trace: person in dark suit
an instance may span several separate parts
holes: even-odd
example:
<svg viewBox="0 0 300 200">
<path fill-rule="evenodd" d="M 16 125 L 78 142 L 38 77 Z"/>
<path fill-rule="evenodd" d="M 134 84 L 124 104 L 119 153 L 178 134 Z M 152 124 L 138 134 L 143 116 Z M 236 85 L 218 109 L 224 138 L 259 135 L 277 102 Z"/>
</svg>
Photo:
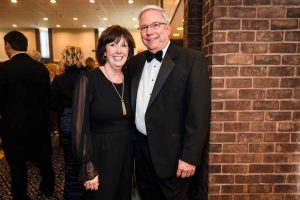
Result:
<svg viewBox="0 0 300 200">
<path fill-rule="evenodd" d="M 53 195 L 55 180 L 54 172 L 52 166 L 51 156 L 52 152 L 51 147 L 51 137 L 49 128 L 48 111 L 48 98 L 50 86 L 49 74 L 45 66 L 39 62 L 34 60 L 26 53 L 28 41 L 26 37 L 21 32 L 15 31 L 11 31 L 4 36 L 5 52 L 10 59 L 0 64 L 0 97 L 1 95 L 0 111 L 2 114 L 2 122 L 1 130 L 5 157 L 10 169 L 11 183 L 11 189 L 13 200 L 25 200 L 29 199 L 27 192 L 28 177 L 26 161 L 32 161 L 36 163 L 42 177 L 40 184 L 41 191 L 48 197 Z"/>
<path fill-rule="evenodd" d="M 210 84 L 208 72 L 208 66 L 201 52 L 189 49 L 177 47 L 174 43 L 170 42 L 169 36 L 171 31 L 168 17 L 166 13 L 162 8 L 152 5 L 143 7 L 139 15 L 139 28 L 142 40 L 148 51 L 142 52 L 135 56 L 129 66 L 132 77 L 131 96 L 133 109 L 135 113 L 135 122 L 137 131 L 136 135 L 135 154 L 135 169 L 137 185 L 138 190 L 143 200 L 160 200 L 164 199 L 171 200 L 179 200 L 186 199 L 187 192 L 191 178 L 194 174 L 197 165 L 200 166 L 208 135 L 210 120 Z"/>
</svg>

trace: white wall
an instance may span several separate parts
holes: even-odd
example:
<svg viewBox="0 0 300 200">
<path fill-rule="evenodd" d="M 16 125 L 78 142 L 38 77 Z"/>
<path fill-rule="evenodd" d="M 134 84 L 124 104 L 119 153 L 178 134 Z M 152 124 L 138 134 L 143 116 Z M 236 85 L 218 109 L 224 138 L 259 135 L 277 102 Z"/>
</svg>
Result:
<svg viewBox="0 0 300 200">
<path fill-rule="evenodd" d="M 28 51 L 35 50 L 36 50 L 36 41 L 35 30 L 33 29 L 17 29 L 17 30 L 21 32 L 27 37 L 28 41 Z M 4 36 L 9 32 L 16 29 L 0 29 L 0 61 L 4 61 L 8 59 L 8 58 L 5 52 L 4 47 Z"/>
</svg>

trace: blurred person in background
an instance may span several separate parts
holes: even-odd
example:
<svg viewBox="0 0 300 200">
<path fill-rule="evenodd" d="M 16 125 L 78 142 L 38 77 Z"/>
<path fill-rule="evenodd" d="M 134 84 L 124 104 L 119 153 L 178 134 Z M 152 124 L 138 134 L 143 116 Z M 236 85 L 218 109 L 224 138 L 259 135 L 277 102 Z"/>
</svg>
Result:
<svg viewBox="0 0 300 200">
<path fill-rule="evenodd" d="M 55 76 L 52 82 L 51 87 L 51 108 L 58 113 L 59 117 L 59 141 L 64 150 L 65 170 L 65 180 L 63 198 L 65 200 L 77 200 L 82 199 L 83 188 L 82 184 L 79 183 L 78 178 L 80 167 L 78 160 L 74 156 L 72 149 L 72 134 L 71 130 L 72 108 L 72 99 L 74 87 L 77 80 L 81 72 L 85 70 L 84 60 L 84 56 L 82 51 L 80 47 L 71 46 L 67 46 L 62 53 L 62 58 L 60 64 L 64 73 Z"/>
<path fill-rule="evenodd" d="M 93 69 L 97 67 L 95 61 L 92 57 L 88 57 L 87 59 L 86 57 L 85 64 L 87 69 Z"/>
<path fill-rule="evenodd" d="M 29 56 L 33 58 L 35 60 L 39 62 L 41 62 L 41 59 L 42 57 L 40 52 L 36 50 L 32 50 L 27 52 Z"/>
</svg>

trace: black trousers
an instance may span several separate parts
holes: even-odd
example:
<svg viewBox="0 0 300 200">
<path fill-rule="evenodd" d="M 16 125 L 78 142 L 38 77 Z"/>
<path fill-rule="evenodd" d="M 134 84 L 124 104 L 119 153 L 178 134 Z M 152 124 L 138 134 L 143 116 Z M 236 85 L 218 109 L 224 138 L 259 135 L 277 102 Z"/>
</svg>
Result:
<svg viewBox="0 0 300 200">
<path fill-rule="evenodd" d="M 137 188 L 139 193 L 143 200 L 183 200 L 187 199 L 187 192 L 190 180 L 190 178 L 183 179 L 181 178 L 177 178 L 175 173 L 173 177 L 165 179 L 160 178 L 156 173 L 152 161 L 147 137 L 138 132 L 135 147 L 135 168 Z"/>
<path fill-rule="evenodd" d="M 25 146 L 21 140 L 16 140 L 9 138 L 3 138 L 3 147 L 5 155 L 6 160 L 8 163 L 10 169 L 11 183 L 11 189 L 13 200 L 24 200 L 28 199 L 27 192 L 28 183 L 27 166 L 26 162 L 29 160 L 36 164 L 36 165 L 40 172 L 42 179 L 40 185 L 44 186 L 49 190 L 54 190 L 55 180 L 54 170 L 52 166 L 51 153 L 45 151 L 37 152 L 35 156 L 33 156 L 28 159 L 28 157 Z"/>
</svg>

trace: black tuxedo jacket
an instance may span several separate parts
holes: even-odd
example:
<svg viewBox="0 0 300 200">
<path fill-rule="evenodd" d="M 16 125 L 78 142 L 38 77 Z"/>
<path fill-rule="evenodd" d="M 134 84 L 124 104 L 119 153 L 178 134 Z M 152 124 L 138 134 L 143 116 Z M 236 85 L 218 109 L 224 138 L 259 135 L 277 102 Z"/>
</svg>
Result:
<svg viewBox="0 0 300 200">
<path fill-rule="evenodd" d="M 201 164 L 202 157 L 208 133 L 210 121 L 210 84 L 207 64 L 201 52 L 178 47 L 171 42 L 168 48 L 160 68 L 145 115 L 145 121 L 148 140 L 153 163 L 157 174 L 162 178 L 166 178 L 175 176 L 179 159 L 191 164 L 197 165 Z M 146 59 L 146 52 L 142 52 L 134 57 L 129 66 L 132 75 L 131 98 L 133 108 L 135 111 L 137 93 L 140 79 Z"/>
<path fill-rule="evenodd" d="M 50 153 L 51 149 L 51 141 L 48 116 L 48 105 L 50 81 L 48 71 L 44 65 L 34 60 L 25 53 L 21 53 L 14 56 L 10 59 L 0 64 L 0 113 L 2 113 L 1 126 L 1 131 L 3 138 L 3 142 L 6 153 L 13 152 L 12 149 L 18 149 L 28 155 L 33 156 L 44 151 L 44 153 Z"/>
</svg>

